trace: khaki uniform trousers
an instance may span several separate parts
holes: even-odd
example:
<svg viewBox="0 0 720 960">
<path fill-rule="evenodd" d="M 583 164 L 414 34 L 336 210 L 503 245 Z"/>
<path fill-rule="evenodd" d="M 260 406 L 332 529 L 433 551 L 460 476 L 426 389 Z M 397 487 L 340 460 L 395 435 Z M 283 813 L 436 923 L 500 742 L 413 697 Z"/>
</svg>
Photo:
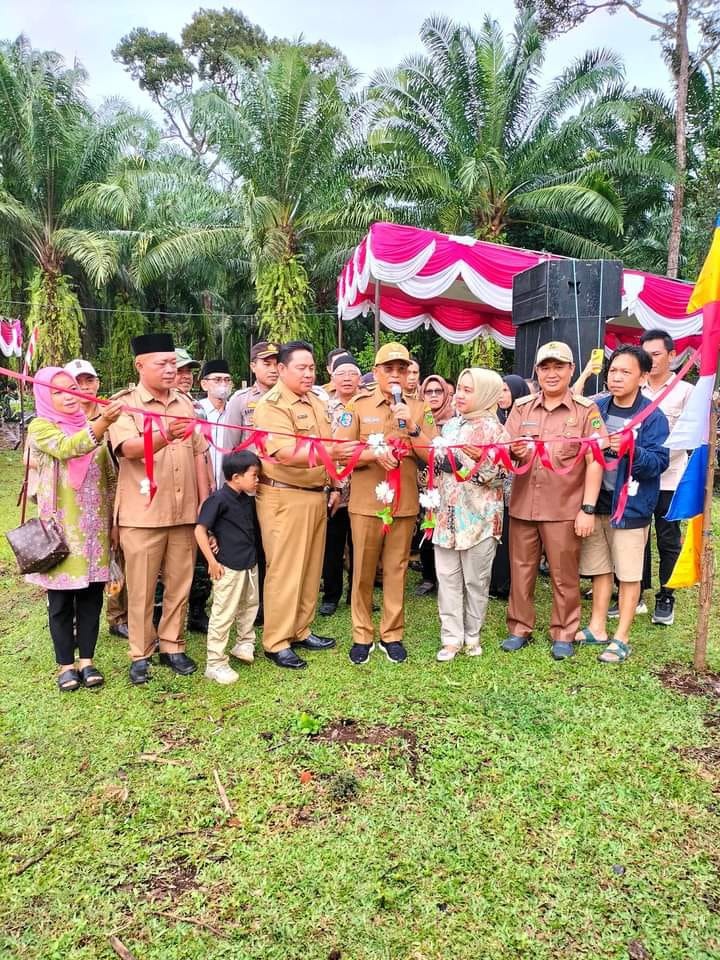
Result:
<svg viewBox="0 0 720 960">
<path fill-rule="evenodd" d="M 213 599 L 207 635 L 207 666 L 217 666 L 230 663 L 226 650 L 232 623 L 236 623 L 237 642 L 255 645 L 254 623 L 259 607 L 258 566 L 252 568 L 236 571 L 225 567 L 225 571 L 221 579 L 213 582 Z"/>
<path fill-rule="evenodd" d="M 112 627 L 128 623 L 127 596 L 127 588 L 125 582 L 120 592 L 113 596 L 108 596 L 106 602 L 106 616 L 108 625 Z M 125 564 L 122 549 L 116 550 L 116 561 L 125 574 Z"/>
<path fill-rule="evenodd" d="M 489 537 L 467 549 L 459 550 L 433 546 L 438 586 L 438 607 L 441 624 L 441 645 L 460 648 L 464 646 L 475 647 L 480 645 L 479 635 L 485 620 L 489 597 L 489 589 L 497 542 L 494 537 Z"/>
<path fill-rule="evenodd" d="M 509 548 L 511 568 L 511 587 L 507 615 L 507 625 L 509 633 L 516 636 L 527 637 L 532 633 L 536 617 L 534 594 L 539 565 L 543 548 L 547 559 L 552 585 L 552 606 L 549 632 L 552 640 L 572 642 L 580 624 L 581 606 L 579 579 L 579 564 L 581 540 L 574 533 L 574 520 L 562 521 L 529 521 L 510 517 Z"/>
<path fill-rule="evenodd" d="M 372 615 L 373 589 L 378 562 L 382 559 L 383 581 L 383 612 L 380 627 L 380 636 L 383 643 L 402 642 L 405 622 L 404 611 L 404 592 L 411 543 L 416 517 L 396 517 L 387 534 L 383 535 L 383 524 L 377 517 L 350 513 L 354 555 L 354 564 L 351 607 L 354 643 L 370 645 L 374 642 L 374 629 Z"/>
<path fill-rule="evenodd" d="M 159 638 L 161 652 L 174 653 L 185 651 L 185 643 L 183 634 L 189 593 L 193 577 L 196 547 L 193 525 L 185 524 L 175 526 L 152 528 L 120 527 L 120 539 L 124 554 L 128 597 L 128 626 L 131 659 L 136 660 L 151 657 L 154 651 L 156 638 Z M 156 584 L 162 569 L 164 589 L 162 615 L 156 632 L 153 623 L 153 613 Z"/>
<path fill-rule="evenodd" d="M 309 636 L 318 598 L 324 553 L 327 522 L 327 497 L 321 492 L 285 489 L 261 486 L 256 499 L 256 503 L 267 567 L 263 590 L 264 602 L 263 646 L 266 652 L 276 653 Z"/>
</svg>

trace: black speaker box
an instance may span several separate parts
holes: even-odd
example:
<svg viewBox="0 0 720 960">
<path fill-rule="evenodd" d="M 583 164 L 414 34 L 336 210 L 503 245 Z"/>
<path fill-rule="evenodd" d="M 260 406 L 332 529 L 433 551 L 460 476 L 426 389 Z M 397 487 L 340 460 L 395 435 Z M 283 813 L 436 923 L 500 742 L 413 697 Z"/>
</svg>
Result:
<svg viewBox="0 0 720 960">
<path fill-rule="evenodd" d="M 621 314 L 622 280 L 623 262 L 604 260 L 585 261 L 565 259 L 546 261 L 516 275 L 513 281 L 512 321 L 515 328 L 514 372 L 526 378 L 532 377 L 537 350 L 546 342 L 557 340 L 567 343 L 572 349 L 578 375 L 589 358 L 591 349 L 604 346 L 606 321 Z M 597 378 L 591 378 L 587 387 L 595 393 Z"/>
</svg>

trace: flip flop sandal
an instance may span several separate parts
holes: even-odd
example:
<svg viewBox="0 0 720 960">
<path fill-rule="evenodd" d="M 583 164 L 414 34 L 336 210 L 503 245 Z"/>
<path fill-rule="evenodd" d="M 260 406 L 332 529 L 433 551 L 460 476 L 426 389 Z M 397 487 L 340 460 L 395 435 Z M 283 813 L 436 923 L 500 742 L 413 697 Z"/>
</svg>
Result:
<svg viewBox="0 0 720 960">
<path fill-rule="evenodd" d="M 629 656 L 631 652 L 631 648 L 625 643 L 614 638 L 608 645 L 604 651 L 598 657 L 599 662 L 604 663 L 620 663 L 625 661 Z"/>
<path fill-rule="evenodd" d="M 99 687 L 104 684 L 104 677 L 96 667 L 92 666 L 88 666 L 81 669 L 80 672 L 80 676 L 82 683 L 86 688 L 91 689 Z"/>
<path fill-rule="evenodd" d="M 81 680 L 79 672 L 73 668 L 65 671 L 57 676 L 57 685 L 61 693 L 75 692 L 81 685 Z"/>
<path fill-rule="evenodd" d="M 588 627 L 584 627 L 577 632 L 583 636 L 578 640 L 575 641 L 585 645 L 608 646 L 608 639 L 597 639 Z"/>
</svg>

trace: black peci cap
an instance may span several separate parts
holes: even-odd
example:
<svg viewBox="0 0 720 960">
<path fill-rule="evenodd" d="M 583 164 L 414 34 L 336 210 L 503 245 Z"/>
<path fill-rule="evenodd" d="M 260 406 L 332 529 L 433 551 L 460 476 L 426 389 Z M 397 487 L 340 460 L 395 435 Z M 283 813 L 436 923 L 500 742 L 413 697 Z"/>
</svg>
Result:
<svg viewBox="0 0 720 960">
<path fill-rule="evenodd" d="M 132 350 L 135 357 L 146 354 L 157 353 L 165 353 L 174 352 L 175 348 L 172 335 L 164 333 L 150 333 L 132 338 L 131 343 Z"/>
</svg>

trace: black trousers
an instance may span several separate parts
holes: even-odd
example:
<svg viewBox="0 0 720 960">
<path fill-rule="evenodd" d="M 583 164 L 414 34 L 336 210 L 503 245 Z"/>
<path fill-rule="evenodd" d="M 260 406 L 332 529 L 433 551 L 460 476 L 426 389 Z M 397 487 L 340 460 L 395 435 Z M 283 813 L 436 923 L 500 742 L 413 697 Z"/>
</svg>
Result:
<svg viewBox="0 0 720 960">
<path fill-rule="evenodd" d="M 323 582 L 323 603 L 339 604 L 343 590 L 344 556 L 346 545 L 348 546 L 350 559 L 350 566 L 348 592 L 348 602 L 350 601 L 353 572 L 353 552 L 349 513 L 345 506 L 336 511 L 334 516 L 328 517 L 325 549 L 322 574 Z"/>
<path fill-rule="evenodd" d="M 434 552 L 433 544 L 431 539 L 424 539 L 420 545 L 419 551 L 422 570 L 422 581 L 437 584 L 437 577 L 435 565 Z"/>
<path fill-rule="evenodd" d="M 491 596 L 504 599 L 509 598 L 511 579 L 509 545 L 510 518 L 507 504 L 504 509 L 502 537 L 497 547 L 493 564 L 489 592 Z"/>
<path fill-rule="evenodd" d="M 659 570 L 660 588 L 657 595 L 673 596 L 673 591 L 665 586 L 670 577 L 681 550 L 681 524 L 677 521 L 669 521 L 664 519 L 675 491 L 660 491 L 659 499 L 654 512 L 655 534 L 659 558 Z M 642 584 L 642 590 L 650 589 L 652 585 L 651 566 L 651 536 L 647 536 Z"/>
<path fill-rule="evenodd" d="M 47 596 L 49 627 L 54 647 L 56 662 L 59 666 L 74 663 L 76 648 L 80 659 L 92 659 L 95 651 L 103 602 L 104 583 L 92 583 L 86 589 L 70 590 L 47 590 Z"/>
</svg>

